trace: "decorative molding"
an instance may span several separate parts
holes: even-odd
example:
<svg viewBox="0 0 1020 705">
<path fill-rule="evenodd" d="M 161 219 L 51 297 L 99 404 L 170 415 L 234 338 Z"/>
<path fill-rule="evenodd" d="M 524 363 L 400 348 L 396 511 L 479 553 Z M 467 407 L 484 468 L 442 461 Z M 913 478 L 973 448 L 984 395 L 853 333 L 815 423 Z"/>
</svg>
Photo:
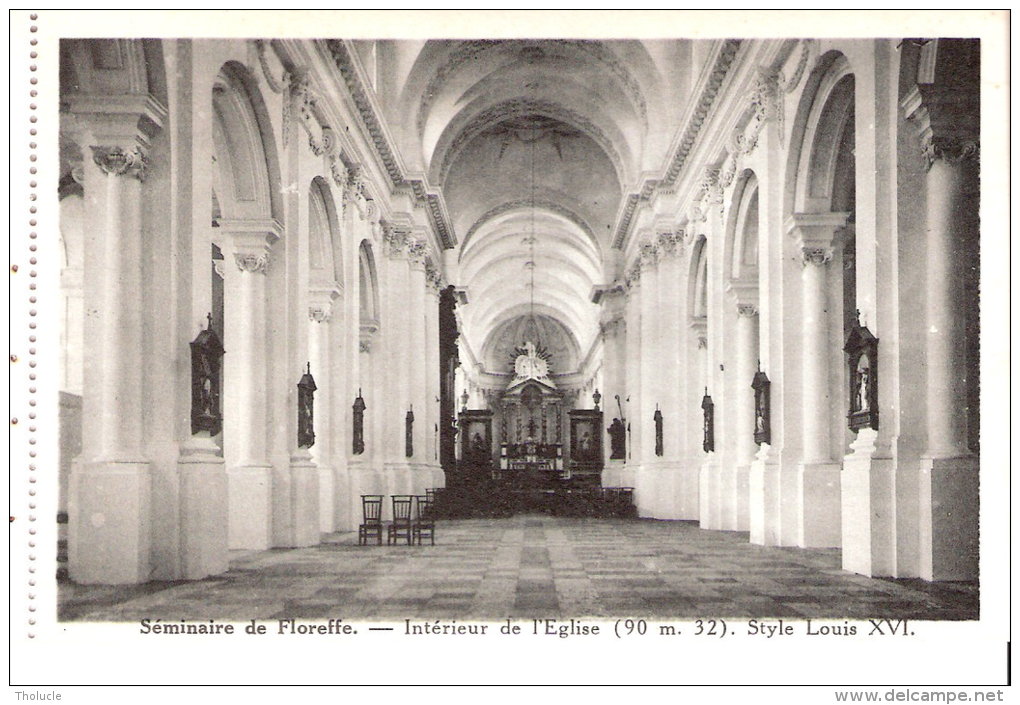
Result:
<svg viewBox="0 0 1020 705">
<path fill-rule="evenodd" d="M 149 161 L 147 156 L 139 145 L 127 150 L 120 146 L 91 146 L 94 163 L 105 173 L 109 175 L 134 177 L 144 182 Z"/>
<path fill-rule="evenodd" d="M 816 39 L 800 39 L 801 51 L 799 61 L 794 73 L 788 81 L 783 82 L 783 91 L 787 94 L 792 93 L 799 85 L 804 75 L 811 56 L 818 45 Z"/>
<path fill-rule="evenodd" d="M 234 254 L 235 263 L 240 271 L 245 272 L 266 274 L 270 263 L 270 257 L 268 252 L 260 254 L 239 252 Z"/>
<path fill-rule="evenodd" d="M 283 93 L 287 90 L 291 80 L 291 75 L 285 68 L 279 81 L 272 75 L 266 55 L 267 48 L 265 40 L 255 39 L 254 43 L 257 53 L 258 60 L 263 74 L 270 89 L 275 93 L 279 94 Z"/>
<path fill-rule="evenodd" d="M 634 212 L 639 201 L 648 199 L 655 189 L 670 189 L 674 187 L 682 172 L 718 95 L 724 81 L 735 59 L 742 42 L 737 39 L 728 39 L 723 41 L 711 71 L 706 80 L 675 152 L 661 180 L 646 180 L 640 193 L 628 196 L 615 232 L 612 247 L 621 249 L 629 232 Z"/>
<path fill-rule="evenodd" d="M 428 192 L 423 181 L 419 179 L 406 179 L 402 173 L 394 151 L 390 146 L 385 134 L 382 122 L 376 114 L 368 93 L 361 81 L 355 68 L 355 59 L 344 40 L 331 39 L 326 41 L 326 45 L 340 73 L 370 137 L 377 153 L 389 177 L 394 188 L 409 186 L 417 199 L 427 208 L 434 228 L 443 248 L 448 249 L 455 247 L 457 243 L 451 220 L 446 212 L 444 201 L 440 195 Z"/>
</svg>

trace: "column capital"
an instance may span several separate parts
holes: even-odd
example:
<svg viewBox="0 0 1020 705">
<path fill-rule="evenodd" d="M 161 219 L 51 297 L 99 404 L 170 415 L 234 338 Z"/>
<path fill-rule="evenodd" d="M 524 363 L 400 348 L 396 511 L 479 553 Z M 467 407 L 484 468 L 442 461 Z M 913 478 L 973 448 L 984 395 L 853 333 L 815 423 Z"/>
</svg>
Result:
<svg viewBox="0 0 1020 705">
<path fill-rule="evenodd" d="M 266 274 L 270 261 L 270 253 L 273 245 L 280 237 L 283 227 L 274 219 L 219 219 L 217 222 L 221 231 L 226 235 L 232 249 L 235 262 L 240 271 Z"/>
<path fill-rule="evenodd" d="M 648 237 L 639 244 L 639 257 L 642 268 L 650 269 L 654 267 L 658 264 L 660 257 L 660 251 L 658 247 L 657 239 L 653 239 L 652 237 Z"/>
<path fill-rule="evenodd" d="M 967 87 L 940 87 L 933 84 L 915 84 L 901 101 L 900 105 L 907 120 L 913 124 L 918 134 L 926 169 L 930 169 L 936 160 L 952 164 L 979 157 L 979 132 L 980 92 Z"/>
<path fill-rule="evenodd" d="M 750 316 L 757 315 L 758 311 L 758 287 L 756 283 L 736 281 L 731 281 L 726 286 L 726 290 L 736 306 L 737 311 L 739 316 Z"/>
<path fill-rule="evenodd" d="M 662 229 L 657 236 L 657 246 L 662 259 L 673 259 L 682 256 L 684 247 L 684 231 L 681 229 Z"/>
<path fill-rule="evenodd" d="M 94 163 L 107 175 L 135 177 L 140 181 L 145 181 L 145 172 L 149 162 L 146 152 L 138 145 L 127 149 L 121 146 L 90 146 Z"/>
<path fill-rule="evenodd" d="M 801 248 L 802 262 L 805 265 L 813 265 L 822 266 L 827 264 L 833 257 L 833 247 L 817 246 L 805 246 Z"/>
<path fill-rule="evenodd" d="M 848 212 L 813 212 L 811 213 L 794 213 L 787 218 L 785 225 L 787 232 L 796 239 L 798 244 L 802 249 L 807 262 L 810 249 L 811 261 L 815 260 L 818 249 L 830 251 L 825 261 L 831 258 L 832 243 L 838 230 L 846 226 L 849 216 Z"/>
<path fill-rule="evenodd" d="M 721 180 L 721 172 L 720 168 L 710 167 L 704 170 L 701 183 L 701 189 L 708 205 L 723 205 L 723 188 Z"/>
</svg>

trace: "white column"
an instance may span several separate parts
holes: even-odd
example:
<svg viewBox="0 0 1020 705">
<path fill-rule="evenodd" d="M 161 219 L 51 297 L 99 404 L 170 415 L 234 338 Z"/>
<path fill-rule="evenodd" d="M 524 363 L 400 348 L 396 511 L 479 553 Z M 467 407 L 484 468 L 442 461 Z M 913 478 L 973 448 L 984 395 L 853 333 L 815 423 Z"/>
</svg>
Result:
<svg viewBox="0 0 1020 705">
<path fill-rule="evenodd" d="M 653 417 L 657 402 L 661 404 L 662 378 L 655 372 L 662 363 L 659 346 L 660 311 L 658 305 L 658 268 L 659 252 L 654 241 L 649 240 L 642 243 L 640 256 L 641 266 L 641 282 L 639 308 L 641 339 L 640 347 L 638 403 L 631 406 L 634 410 L 631 421 L 635 443 L 633 456 L 636 462 L 635 495 L 639 516 L 659 518 L 661 510 L 661 497 L 659 459 L 655 454 L 655 428 Z"/>
<path fill-rule="evenodd" d="M 603 378 L 602 399 L 603 419 L 602 430 L 604 466 L 601 484 L 606 487 L 617 487 L 623 484 L 623 467 L 626 459 L 611 459 L 611 439 L 607 431 L 613 420 L 621 416 L 616 398 L 626 399 L 626 345 L 625 292 L 621 285 L 597 289 L 593 302 L 601 306 L 600 323 L 603 351 Z"/>
<path fill-rule="evenodd" d="M 333 395 L 332 360 L 330 345 L 332 327 L 331 322 L 333 301 L 338 295 L 338 291 L 326 289 L 311 292 L 309 303 L 309 366 L 317 388 L 314 397 L 314 420 L 315 442 L 311 449 L 312 458 L 317 468 L 319 489 L 319 531 L 328 533 L 337 530 L 335 508 L 337 488 L 332 464 L 334 439 L 333 432 L 334 424 L 330 402 Z"/>
<path fill-rule="evenodd" d="M 736 436 L 734 441 L 735 497 L 734 501 L 736 509 L 735 524 L 728 528 L 744 531 L 749 529 L 749 473 L 757 448 L 754 439 L 754 393 L 751 386 L 759 358 L 758 305 L 745 299 L 757 296 L 756 290 L 743 292 L 734 296 L 737 300 L 735 393 L 733 400 L 734 427 Z"/>
<path fill-rule="evenodd" d="M 98 300 L 86 295 L 85 308 L 99 318 L 98 326 L 86 326 L 85 348 L 95 351 L 100 360 L 93 385 L 83 389 L 84 413 L 98 415 L 98 437 L 84 439 L 82 457 L 72 470 L 69 506 L 69 553 L 71 578 L 80 583 L 128 584 L 148 581 L 151 569 L 151 472 L 141 449 L 143 397 L 141 366 L 142 340 L 141 231 L 141 183 L 145 174 L 147 144 L 137 130 L 139 114 L 131 114 L 123 125 L 93 124 L 81 140 L 86 156 L 85 165 L 86 229 L 98 234 L 102 247 L 98 271 L 85 271 L 85 278 L 103 282 Z"/>
<path fill-rule="evenodd" d="M 688 324 L 687 345 L 687 375 L 686 394 L 683 398 L 686 412 L 684 417 L 687 421 L 687 465 L 685 469 L 688 479 L 686 499 L 687 514 L 681 518 L 698 520 L 701 515 L 701 468 L 707 458 L 704 448 L 704 412 L 701 407 L 707 384 L 706 372 L 707 360 L 707 322 L 700 318 L 691 318 Z"/>
<path fill-rule="evenodd" d="M 224 442 L 228 468 L 228 540 L 230 548 L 264 550 L 271 546 L 271 529 L 272 469 L 267 458 L 267 359 L 265 322 L 266 272 L 270 264 L 270 248 L 279 236 L 278 226 L 271 222 L 221 220 L 220 224 L 230 244 L 233 264 L 227 266 L 225 313 L 224 400 Z"/>
<path fill-rule="evenodd" d="M 411 465 L 411 493 L 424 495 L 426 487 L 432 487 L 431 477 L 425 464 L 427 460 L 427 421 L 428 397 L 426 364 L 427 350 L 425 311 L 426 280 L 424 252 L 425 242 L 419 239 L 415 243 L 421 243 L 420 250 L 417 244 L 412 247 L 410 265 L 409 283 L 407 356 L 408 372 L 408 402 L 409 410 L 413 411 L 412 440 L 412 457 L 406 459 Z"/>
<path fill-rule="evenodd" d="M 832 246 L 837 230 L 847 223 L 848 213 L 795 213 L 787 223 L 787 229 L 797 237 L 802 257 L 801 292 L 802 434 L 802 459 L 798 467 L 796 514 L 798 545 L 805 547 L 837 547 L 841 545 L 842 519 L 841 467 L 832 457 L 830 386 L 831 373 L 829 366 L 832 345 L 842 346 L 842 341 L 829 341 L 830 318 L 828 264 L 832 258 Z"/>
<path fill-rule="evenodd" d="M 926 305 L 927 433 L 927 445 L 920 467 L 920 573 L 927 580 L 970 580 L 978 577 L 978 551 L 979 461 L 968 447 L 967 416 L 966 306 L 976 304 L 965 300 L 962 271 L 966 265 L 959 251 L 977 242 L 978 166 L 977 110 L 975 94 L 962 91 L 936 90 L 929 86 L 909 97 L 908 113 L 917 125 L 928 170 L 926 180 Z"/>
</svg>

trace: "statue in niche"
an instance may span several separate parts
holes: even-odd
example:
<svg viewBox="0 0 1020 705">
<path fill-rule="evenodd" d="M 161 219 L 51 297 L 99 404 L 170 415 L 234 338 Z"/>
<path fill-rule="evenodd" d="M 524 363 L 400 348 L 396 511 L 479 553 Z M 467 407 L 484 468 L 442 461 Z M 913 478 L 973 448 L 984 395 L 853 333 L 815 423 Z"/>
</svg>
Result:
<svg viewBox="0 0 1020 705">
<path fill-rule="evenodd" d="M 353 411 L 353 419 L 352 450 L 354 455 L 359 455 L 365 452 L 364 429 L 364 413 L 367 407 L 361 393 L 361 389 L 359 387 L 359 393 L 352 407 Z"/>
<path fill-rule="evenodd" d="M 222 415 L 220 405 L 220 383 L 221 359 L 225 352 L 215 331 L 212 327 L 212 316 L 208 315 L 208 328 L 201 331 L 194 341 L 190 342 L 192 370 L 192 399 L 191 422 L 193 434 L 205 431 L 211 436 L 217 436 L 222 430 Z"/>
<path fill-rule="evenodd" d="M 310 362 L 298 385 L 298 448 L 308 448 L 314 445 L 315 440 L 313 411 L 314 401 L 314 393 L 317 388 L 310 371 Z"/>
<path fill-rule="evenodd" d="M 607 430 L 610 437 L 611 450 L 610 459 L 619 460 L 625 459 L 626 455 L 626 428 L 623 422 L 620 418 L 615 418 Z"/>
<path fill-rule="evenodd" d="M 877 431 L 879 423 L 878 388 L 878 340 L 866 327 L 861 325 L 859 310 L 847 338 L 844 349 L 847 354 L 847 379 L 849 383 L 848 424 L 850 429 L 856 432 L 863 428 L 870 428 Z"/>
</svg>

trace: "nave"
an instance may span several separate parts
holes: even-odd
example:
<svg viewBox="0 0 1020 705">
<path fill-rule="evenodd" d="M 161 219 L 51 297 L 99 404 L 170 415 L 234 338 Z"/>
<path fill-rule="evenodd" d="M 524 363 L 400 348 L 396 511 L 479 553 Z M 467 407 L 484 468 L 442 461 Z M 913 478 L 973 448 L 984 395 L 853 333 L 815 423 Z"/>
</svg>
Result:
<svg viewBox="0 0 1020 705">
<path fill-rule="evenodd" d="M 867 578 L 841 571 L 839 549 L 807 549 L 750 545 L 746 532 L 701 531 L 694 522 L 553 517 L 537 513 L 507 518 L 440 521 L 436 546 L 358 546 L 356 532 L 333 533 L 319 546 L 263 552 L 233 551 L 228 572 L 201 581 L 98 588 L 64 585 L 59 606 L 60 619 L 72 621 L 206 620 L 331 619 L 402 622 L 406 619 L 446 619 L 471 620 L 638 617 L 683 620 L 717 617 L 733 618 L 969 620 L 978 618 L 977 584 Z"/>
</svg>

